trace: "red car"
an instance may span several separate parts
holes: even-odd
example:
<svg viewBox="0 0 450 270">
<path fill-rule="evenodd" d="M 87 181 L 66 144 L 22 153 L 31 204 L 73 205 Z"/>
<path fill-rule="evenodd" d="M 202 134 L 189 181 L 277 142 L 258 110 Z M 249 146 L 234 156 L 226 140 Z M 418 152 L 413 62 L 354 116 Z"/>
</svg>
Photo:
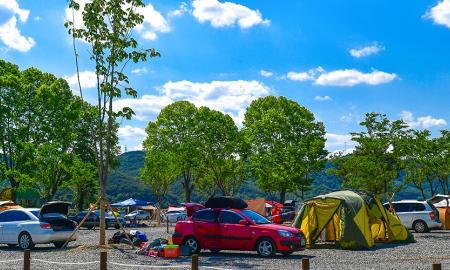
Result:
<svg viewBox="0 0 450 270">
<path fill-rule="evenodd" d="M 264 257 L 274 256 L 277 252 L 288 255 L 296 251 L 303 250 L 305 246 L 305 238 L 302 232 L 295 228 L 279 225 L 272 224 L 264 217 L 250 210 L 242 209 L 208 208 L 196 211 L 190 219 L 185 221 L 180 221 L 176 224 L 175 231 L 172 238 L 174 244 L 190 246 L 194 253 L 198 253 L 202 249 L 208 249 L 215 253 L 221 250 L 240 250 L 249 251 L 256 250 L 258 254 Z"/>
</svg>

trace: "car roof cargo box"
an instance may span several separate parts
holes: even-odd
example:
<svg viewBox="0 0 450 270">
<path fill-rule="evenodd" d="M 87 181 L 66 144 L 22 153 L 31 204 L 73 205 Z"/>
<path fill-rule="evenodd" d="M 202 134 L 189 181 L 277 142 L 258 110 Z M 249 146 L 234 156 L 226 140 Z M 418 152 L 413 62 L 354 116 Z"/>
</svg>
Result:
<svg viewBox="0 0 450 270">
<path fill-rule="evenodd" d="M 41 207 L 40 214 L 42 216 L 46 214 L 62 214 L 67 216 L 69 208 L 71 204 L 70 202 L 57 201 L 53 201 L 45 204 Z"/>
<path fill-rule="evenodd" d="M 243 200 L 239 198 L 238 198 L 222 196 L 220 197 L 212 197 L 207 200 L 205 204 L 206 209 L 207 208 L 227 208 L 244 209 L 248 207 L 247 203 Z"/>
</svg>

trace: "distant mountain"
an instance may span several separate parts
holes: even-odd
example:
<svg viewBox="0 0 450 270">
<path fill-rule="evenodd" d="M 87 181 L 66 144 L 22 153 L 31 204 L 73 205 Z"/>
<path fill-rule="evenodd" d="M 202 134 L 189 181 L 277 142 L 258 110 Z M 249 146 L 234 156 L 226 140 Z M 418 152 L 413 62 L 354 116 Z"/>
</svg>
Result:
<svg viewBox="0 0 450 270">
<path fill-rule="evenodd" d="M 144 164 L 145 153 L 142 151 L 130 151 L 119 156 L 120 166 L 115 170 L 111 172 L 108 179 L 107 194 L 111 202 L 116 202 L 127 199 L 131 197 L 149 201 L 155 201 L 151 193 L 151 189 L 139 179 L 140 171 Z M 333 191 L 340 190 L 342 187 L 338 179 L 333 175 L 329 175 L 325 171 L 314 175 L 314 182 L 310 191 L 306 192 L 304 197 L 308 198 Z M 270 198 L 269 195 L 261 191 L 253 181 L 247 181 L 239 188 L 237 196 L 247 199 L 262 197 Z M 181 179 L 179 179 L 171 186 L 167 200 L 171 204 L 176 204 L 183 201 L 184 194 L 181 187 Z M 396 196 L 396 200 L 405 199 L 414 199 L 421 198 L 418 190 L 412 186 L 407 186 L 403 191 Z M 196 191 L 192 195 L 193 201 L 201 202 L 207 199 Z M 288 194 L 287 198 L 292 199 L 298 199 L 295 194 Z M 331 165 L 326 164 L 328 169 Z"/>
</svg>

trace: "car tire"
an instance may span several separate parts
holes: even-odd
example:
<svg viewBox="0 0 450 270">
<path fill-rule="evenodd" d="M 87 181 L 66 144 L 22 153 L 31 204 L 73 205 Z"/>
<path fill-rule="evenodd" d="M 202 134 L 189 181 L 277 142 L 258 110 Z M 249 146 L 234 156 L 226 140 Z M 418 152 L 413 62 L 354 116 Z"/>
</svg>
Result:
<svg viewBox="0 0 450 270">
<path fill-rule="evenodd" d="M 262 257 L 273 257 L 276 253 L 276 246 L 273 240 L 269 238 L 262 238 L 257 242 L 256 246 L 256 250 L 258 254 Z"/>
<path fill-rule="evenodd" d="M 194 237 L 188 237 L 183 240 L 183 245 L 191 247 L 192 253 L 196 254 L 200 252 L 200 244 L 198 240 Z"/>
<path fill-rule="evenodd" d="M 62 248 L 64 246 L 65 242 L 66 241 L 57 241 L 59 242 L 55 242 L 53 243 L 56 248 Z"/>
<path fill-rule="evenodd" d="M 21 249 L 25 250 L 26 249 L 31 249 L 34 247 L 34 243 L 33 243 L 31 235 L 27 232 L 21 232 L 18 238 L 18 245 Z"/>
<path fill-rule="evenodd" d="M 413 225 L 413 228 L 416 233 L 425 233 L 429 231 L 429 229 L 427 225 L 424 221 L 420 220 L 416 221 L 415 221 Z"/>
</svg>

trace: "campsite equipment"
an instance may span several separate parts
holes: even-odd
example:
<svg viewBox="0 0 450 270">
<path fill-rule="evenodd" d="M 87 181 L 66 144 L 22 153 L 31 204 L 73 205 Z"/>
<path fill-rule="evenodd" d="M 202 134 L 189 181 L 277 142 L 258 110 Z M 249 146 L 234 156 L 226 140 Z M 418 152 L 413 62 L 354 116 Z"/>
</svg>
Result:
<svg viewBox="0 0 450 270">
<path fill-rule="evenodd" d="M 192 252 L 192 251 L 191 247 L 183 245 L 182 245 L 180 246 L 179 247 L 179 255 L 182 256 L 190 256 Z"/>
<path fill-rule="evenodd" d="M 432 204 L 437 208 L 439 216 L 439 220 L 443 221 L 442 222 L 442 228 L 445 230 L 450 230 L 450 195 L 446 195 L 438 194 L 427 200 L 427 201 Z"/>
<path fill-rule="evenodd" d="M 374 242 L 412 241 L 413 237 L 396 216 L 386 210 L 382 205 L 380 199 L 372 198 L 368 203 L 359 195 L 351 191 L 338 191 L 327 194 L 318 196 L 304 202 L 305 204 L 296 217 L 293 226 L 301 229 L 305 235 L 307 247 L 310 247 L 319 237 L 325 230 L 325 241 L 334 241 L 339 244 L 342 249 L 365 249 L 373 247 Z"/>
<path fill-rule="evenodd" d="M 244 209 L 248 207 L 247 203 L 243 200 L 239 198 L 230 197 L 226 196 L 220 196 L 218 197 L 212 197 L 207 200 L 205 204 L 206 209 L 207 208 L 229 208 L 240 209 Z"/>
<path fill-rule="evenodd" d="M 13 201 L 9 200 L 5 201 L 0 201 L 0 212 L 7 210 L 14 209 L 18 209 L 23 208 L 19 205 L 16 205 Z"/>
<path fill-rule="evenodd" d="M 164 253 L 163 253 L 165 258 L 175 258 L 179 257 L 179 246 L 177 245 L 167 245 L 163 247 Z"/>
<path fill-rule="evenodd" d="M 266 216 L 267 216 L 266 205 L 266 200 L 263 198 L 256 198 L 258 199 L 250 200 L 246 200 L 247 206 L 248 204 L 247 209 L 251 210 L 261 215 Z"/>
<path fill-rule="evenodd" d="M 121 202 L 114 203 L 109 206 L 114 207 L 133 207 L 146 206 L 152 204 L 149 202 L 137 199 L 131 198 L 130 198 L 126 200 Z"/>
</svg>

